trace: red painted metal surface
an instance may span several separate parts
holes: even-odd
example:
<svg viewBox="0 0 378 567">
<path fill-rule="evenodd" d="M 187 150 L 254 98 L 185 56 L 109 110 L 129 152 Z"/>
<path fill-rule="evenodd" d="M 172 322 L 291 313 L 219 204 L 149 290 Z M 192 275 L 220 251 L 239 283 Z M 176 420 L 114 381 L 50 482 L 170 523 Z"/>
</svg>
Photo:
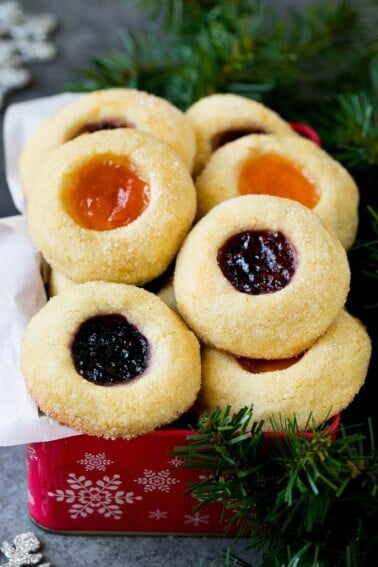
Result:
<svg viewBox="0 0 378 567">
<path fill-rule="evenodd" d="M 181 534 L 224 534 L 225 524 L 221 522 L 222 503 L 217 503 L 194 513 L 193 506 L 198 502 L 189 494 L 184 494 L 188 482 L 198 482 L 206 475 L 206 471 L 180 469 L 181 461 L 170 453 L 174 448 L 185 444 L 189 430 L 161 430 L 130 440 L 119 439 L 110 440 L 84 435 L 46 442 L 30 444 L 27 448 L 28 509 L 31 517 L 38 525 L 49 530 L 63 532 L 109 532 Z"/>
</svg>

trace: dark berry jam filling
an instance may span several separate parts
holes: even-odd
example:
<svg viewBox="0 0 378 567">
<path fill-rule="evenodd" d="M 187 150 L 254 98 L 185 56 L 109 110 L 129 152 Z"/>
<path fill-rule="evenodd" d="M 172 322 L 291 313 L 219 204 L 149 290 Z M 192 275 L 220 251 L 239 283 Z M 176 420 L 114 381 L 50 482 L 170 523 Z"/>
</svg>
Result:
<svg viewBox="0 0 378 567">
<path fill-rule="evenodd" d="M 246 231 L 236 234 L 229 238 L 219 250 L 217 256 L 217 261 L 224 276 L 238 291 L 253 295 L 272 293 L 283 289 L 291 280 L 294 274 L 296 266 L 296 255 L 293 247 L 281 232 L 266 231 Z"/>
<path fill-rule="evenodd" d="M 272 360 L 262 359 L 256 359 L 244 357 L 235 357 L 236 360 L 243 369 L 251 373 L 262 373 L 283 370 L 293 365 L 301 359 L 304 353 L 300 353 L 299 355 L 286 359 L 276 359 Z"/>
<path fill-rule="evenodd" d="M 266 134 L 267 132 L 262 129 L 256 128 L 241 128 L 237 129 L 230 129 L 220 132 L 213 136 L 211 143 L 211 148 L 213 152 L 222 146 L 228 143 L 236 140 L 245 136 L 252 134 Z"/>
<path fill-rule="evenodd" d="M 72 136 L 72 139 L 82 134 L 87 133 L 91 133 L 102 130 L 108 130 L 120 128 L 130 128 L 132 129 L 136 128 L 136 125 L 132 123 L 122 119 L 114 118 L 105 119 L 86 123 Z"/>
<path fill-rule="evenodd" d="M 119 314 L 110 314 L 91 317 L 83 322 L 76 333 L 71 346 L 72 359 L 76 370 L 83 378 L 98 385 L 106 386 L 125 383 L 142 374 L 148 366 L 149 358 L 149 345 L 147 339 L 138 331 L 136 327 L 129 323 L 125 317 Z"/>
</svg>

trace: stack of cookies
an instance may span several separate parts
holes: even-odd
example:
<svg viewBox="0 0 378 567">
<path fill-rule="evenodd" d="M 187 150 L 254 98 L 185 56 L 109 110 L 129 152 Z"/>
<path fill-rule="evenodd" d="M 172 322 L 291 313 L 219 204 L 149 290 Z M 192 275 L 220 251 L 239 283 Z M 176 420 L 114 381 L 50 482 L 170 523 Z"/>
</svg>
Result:
<svg viewBox="0 0 378 567">
<path fill-rule="evenodd" d="M 88 94 L 43 122 L 27 142 L 20 159 L 20 172 L 27 203 L 27 218 L 31 239 L 50 267 L 50 287 L 55 295 L 30 323 L 22 346 L 22 368 L 28 389 L 42 411 L 59 422 L 85 433 L 107 437 L 132 437 L 149 432 L 176 419 L 193 405 L 199 391 L 201 370 L 199 344 L 195 335 L 163 301 L 141 287 L 161 275 L 171 263 L 192 225 L 196 210 L 196 192 L 190 173 L 195 153 L 194 133 L 189 119 L 171 104 L 155 96 L 134 90 L 114 89 Z"/>
<path fill-rule="evenodd" d="M 335 234 L 325 227 L 318 217 L 300 203 L 287 199 L 263 195 L 246 195 L 227 200 L 216 206 L 195 225 L 178 254 L 174 278 L 174 290 L 178 310 L 202 342 L 202 385 L 197 406 L 203 411 L 231 405 L 235 411 L 253 403 L 255 420 L 264 420 L 264 429 L 270 429 L 282 420 L 295 416 L 299 427 L 305 428 L 310 416 L 318 424 L 337 413 L 351 401 L 365 379 L 370 353 L 370 341 L 363 326 L 344 310 L 350 281 L 350 271 L 345 251 Z"/>
<path fill-rule="evenodd" d="M 318 424 L 346 408 L 363 384 L 371 355 L 370 340 L 362 324 L 344 310 L 351 280 L 347 252 L 355 238 L 358 221 L 358 190 L 348 171 L 312 142 L 303 138 L 274 112 L 257 102 L 232 95 L 213 95 L 200 100 L 184 113 L 156 96 L 127 88 L 90 93 L 42 123 L 26 144 L 19 164 L 26 200 L 30 236 L 50 267 L 49 290 L 53 297 L 30 324 L 23 343 L 22 366 L 28 389 L 44 413 L 83 432 L 108 437 L 134 437 L 171 422 L 192 406 L 199 412 L 229 405 L 235 410 L 253 404 L 255 420 L 264 420 L 264 429 L 271 429 L 273 420 L 296 417 L 299 428 L 305 428 L 310 416 Z M 173 271 L 173 282 L 159 291 L 161 277 Z"/>
<path fill-rule="evenodd" d="M 197 152 L 195 163 L 197 199 L 197 223 L 180 251 L 176 266 L 174 289 L 178 310 L 202 341 L 202 387 L 197 404 L 200 409 L 210 411 L 219 406 L 231 405 L 235 411 L 252 403 L 256 420 L 264 420 L 264 429 L 275 427 L 278 421 L 295 416 L 299 427 L 305 428 L 310 417 L 317 424 L 336 414 L 349 404 L 362 385 L 366 376 L 371 353 L 370 339 L 361 323 L 346 312 L 345 307 L 350 281 L 349 266 L 345 252 L 352 246 L 357 232 L 359 194 L 355 182 L 343 166 L 311 141 L 287 130 L 287 124 L 270 110 L 255 102 L 233 95 L 216 94 L 199 100 L 187 111 L 196 132 Z M 191 276 L 187 276 L 190 264 Z"/>
</svg>

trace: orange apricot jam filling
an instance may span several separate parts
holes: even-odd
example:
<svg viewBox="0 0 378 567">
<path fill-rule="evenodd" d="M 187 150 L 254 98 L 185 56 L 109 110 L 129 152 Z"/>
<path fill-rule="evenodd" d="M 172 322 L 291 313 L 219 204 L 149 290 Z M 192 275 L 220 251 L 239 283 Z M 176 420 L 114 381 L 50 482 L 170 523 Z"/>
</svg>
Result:
<svg viewBox="0 0 378 567">
<path fill-rule="evenodd" d="M 150 199 L 150 190 L 148 182 L 140 176 L 134 167 L 127 158 L 113 155 L 97 155 L 81 165 L 70 174 L 66 180 L 62 196 L 66 211 L 77 224 L 84 228 L 99 231 L 111 230 L 128 225 L 140 216 L 147 209 Z"/>
<path fill-rule="evenodd" d="M 270 360 L 266 359 L 258 359 L 243 357 L 235 357 L 236 360 L 243 369 L 254 374 L 268 372 L 272 372 L 286 369 L 293 365 L 301 359 L 304 353 L 300 353 L 300 354 L 294 357 L 289 358 L 285 359 L 274 359 Z"/>
<path fill-rule="evenodd" d="M 247 161 L 242 169 L 239 177 L 238 190 L 241 195 L 250 194 L 261 194 L 282 197 L 297 201 L 311 209 L 315 207 L 319 201 L 320 197 L 316 186 L 304 169 L 295 163 L 277 154 L 271 153 L 252 158 Z"/>
</svg>

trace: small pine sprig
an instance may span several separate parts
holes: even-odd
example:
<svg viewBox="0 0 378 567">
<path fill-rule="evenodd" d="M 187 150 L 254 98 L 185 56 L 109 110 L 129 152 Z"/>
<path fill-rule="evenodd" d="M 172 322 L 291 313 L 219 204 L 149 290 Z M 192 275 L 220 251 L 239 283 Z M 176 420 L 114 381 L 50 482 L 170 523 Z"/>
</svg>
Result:
<svg viewBox="0 0 378 567">
<path fill-rule="evenodd" d="M 315 429 L 309 419 L 310 428 L 307 434 L 299 433 L 295 419 L 273 425 L 273 437 L 267 442 L 262 432 L 262 423 L 253 422 L 253 408 L 245 408 L 234 414 L 229 407 L 223 410 L 218 408 L 213 412 L 200 418 L 197 433 L 189 436 L 187 445 L 173 450 L 185 463 L 184 468 L 208 469 L 210 476 L 202 482 L 189 484 L 188 490 L 198 501 L 196 509 L 222 498 L 224 502 L 224 509 L 235 511 L 228 526 L 237 524 L 241 534 L 249 536 L 250 546 L 264 554 L 264 566 L 277 565 L 309 565 L 330 566 L 343 565 L 346 557 L 354 558 L 358 565 L 368 565 L 377 549 L 378 541 L 374 528 L 378 515 L 378 457 L 371 429 L 369 451 L 365 449 L 366 437 L 360 432 L 347 431 L 341 427 L 339 436 L 334 440 L 332 431 L 327 424 Z M 311 563 L 316 556 L 318 563 Z"/>
<path fill-rule="evenodd" d="M 343 93 L 334 93 L 329 103 L 314 115 L 310 115 L 321 136 L 323 144 L 329 152 L 332 155 L 357 175 L 368 170 L 370 178 L 364 178 L 364 193 L 370 190 L 374 193 L 369 195 L 371 202 L 378 203 L 372 182 L 378 172 L 378 56 L 374 56 L 366 66 L 366 75 L 359 89 L 351 89 Z M 365 186 L 371 184 L 371 188 Z"/>
<path fill-rule="evenodd" d="M 238 510 L 232 521 L 242 521 L 243 526 L 249 522 L 261 487 L 266 482 L 259 476 L 263 466 L 257 457 L 259 453 L 263 437 L 262 428 L 262 423 L 252 423 L 252 411 L 245 408 L 235 413 L 231 413 L 231 407 L 223 409 L 218 408 L 210 414 L 202 414 L 199 419 L 198 430 L 195 434 L 188 436 L 189 445 L 175 448 L 174 454 L 185 460 L 185 468 L 197 468 L 206 469 L 211 473 L 207 479 L 200 483 L 192 483 L 188 485 L 188 490 L 198 502 L 194 508 L 195 512 L 208 503 L 222 499 L 225 503 L 225 510 L 230 506 L 237 506 Z"/>
<path fill-rule="evenodd" d="M 249 564 L 242 562 L 242 560 L 236 556 L 231 552 L 230 548 L 226 548 L 224 552 L 224 557 L 221 563 L 216 560 L 212 560 L 209 562 L 204 561 L 206 560 L 200 559 L 197 567 L 249 567 Z"/>
<path fill-rule="evenodd" d="M 377 111 L 378 91 L 374 96 L 366 90 L 353 93 L 345 93 L 337 96 L 335 105 L 331 106 L 333 129 L 329 129 L 319 126 L 322 130 L 322 139 L 332 154 L 350 169 L 356 169 L 366 165 L 378 167 L 378 122 Z"/>
</svg>

